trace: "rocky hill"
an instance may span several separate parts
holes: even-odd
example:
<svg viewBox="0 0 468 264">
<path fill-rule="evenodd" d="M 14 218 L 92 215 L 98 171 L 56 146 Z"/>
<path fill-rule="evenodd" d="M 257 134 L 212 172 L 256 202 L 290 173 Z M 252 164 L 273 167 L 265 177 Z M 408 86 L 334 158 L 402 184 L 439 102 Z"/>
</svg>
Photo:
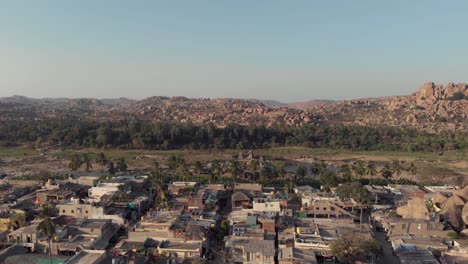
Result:
<svg viewBox="0 0 468 264">
<path fill-rule="evenodd" d="M 317 101 L 313 100 L 301 103 L 283 103 L 275 101 L 267 101 L 223 98 L 217 99 L 191 99 L 183 97 L 152 97 L 138 101 L 123 98 L 115 99 L 93 99 L 89 98 L 73 99 L 62 98 L 54 99 L 35 99 L 19 96 L 0 98 L 0 120 L 4 121 L 21 119 L 26 120 L 48 118 L 70 118 L 103 121 L 130 120 L 135 119 L 148 121 L 189 122 L 198 124 L 211 122 L 215 125 L 222 127 L 232 123 L 247 125 L 251 124 L 270 126 L 277 122 L 288 126 L 299 126 L 307 124 L 344 124 L 351 125 L 410 127 L 430 132 L 437 132 L 447 130 L 453 130 L 468 132 L 468 85 L 451 83 L 446 86 L 426 82 L 416 93 L 406 96 L 370 98 L 346 101 Z"/>
<path fill-rule="evenodd" d="M 337 102 L 336 104 L 321 105 L 309 108 L 308 111 L 324 118 L 323 122 L 361 125 L 378 126 L 384 125 L 388 126 L 405 127 L 409 127 L 423 130 L 429 132 L 437 132 L 445 130 L 449 130 L 468 131 L 468 84 L 456 84 L 450 83 L 446 87 L 432 83 L 426 83 L 414 94 L 406 96 L 371 98 Z"/>
<path fill-rule="evenodd" d="M 269 107 L 262 103 L 248 100 L 224 98 L 218 99 L 191 99 L 184 97 L 152 97 L 135 103 L 120 105 L 107 109 L 109 116 L 124 116 L 127 118 L 137 118 L 141 120 L 158 121 L 174 121 L 184 123 L 188 122 L 197 123 L 207 123 L 211 122 L 218 126 L 222 127 L 232 123 L 244 125 L 252 124 L 270 126 L 276 122 L 282 123 L 288 126 L 299 126 L 316 122 L 316 117 L 311 113 L 286 107 Z"/>
</svg>

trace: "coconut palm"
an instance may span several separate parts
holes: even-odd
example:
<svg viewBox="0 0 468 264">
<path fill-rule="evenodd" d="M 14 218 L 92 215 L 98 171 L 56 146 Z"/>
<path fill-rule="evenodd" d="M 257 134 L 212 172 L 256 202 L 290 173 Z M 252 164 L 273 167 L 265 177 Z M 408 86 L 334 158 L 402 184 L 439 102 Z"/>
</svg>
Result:
<svg viewBox="0 0 468 264">
<path fill-rule="evenodd" d="M 296 175 L 299 177 L 300 177 L 302 184 L 304 181 L 304 179 L 307 173 L 307 171 L 305 167 L 301 165 L 297 167 Z"/>
<path fill-rule="evenodd" d="M 152 163 L 153 167 L 152 165 L 152 170 L 155 171 L 159 171 L 160 167 L 160 165 L 158 161 L 157 160 L 153 160 Z"/>
<path fill-rule="evenodd" d="M 394 173 L 397 173 L 395 174 L 400 175 L 403 168 L 399 161 L 397 160 L 393 160 L 391 164 L 391 167 Z"/>
<path fill-rule="evenodd" d="M 213 162 L 213 163 L 210 169 L 209 178 L 209 183 L 212 184 L 216 183 L 218 179 L 221 175 L 221 170 L 220 166 L 218 162 Z"/>
<path fill-rule="evenodd" d="M 407 170 L 411 172 L 411 174 L 415 175 L 417 172 L 417 168 L 413 162 L 411 162 Z"/>
<path fill-rule="evenodd" d="M 91 168 L 92 170 L 92 163 L 91 159 L 87 153 L 85 153 L 84 155 L 83 153 L 82 159 L 82 163 L 84 164 L 86 172 L 88 172 Z"/>
<path fill-rule="evenodd" d="M 120 171 L 125 171 L 127 170 L 127 166 L 126 161 L 124 157 L 120 157 L 117 161 L 117 170 Z"/>
<path fill-rule="evenodd" d="M 79 169 L 82 165 L 83 164 L 81 159 L 79 155 L 75 152 L 72 157 L 68 166 L 72 171 L 75 171 Z"/>
<path fill-rule="evenodd" d="M 197 175 L 200 175 L 203 171 L 203 166 L 201 162 L 200 161 L 196 161 L 194 164 L 194 170 Z"/>
<path fill-rule="evenodd" d="M 286 165 L 284 164 L 280 166 L 279 169 L 275 170 L 277 171 L 278 178 L 283 179 L 285 178 L 287 174 Z"/>
<path fill-rule="evenodd" d="M 316 175 L 319 175 L 320 173 L 320 171 L 322 167 L 321 163 L 316 162 L 312 163 L 309 169 L 310 173 L 315 176 L 314 177 L 315 179 Z"/>
<path fill-rule="evenodd" d="M 360 160 L 358 160 L 353 164 L 352 169 L 357 177 L 359 179 L 366 174 L 366 168 L 364 162 Z"/>
<path fill-rule="evenodd" d="M 111 160 L 108 164 L 108 171 L 111 175 L 115 175 L 116 171 L 115 166 L 114 168 L 114 164 Z"/>
<path fill-rule="evenodd" d="M 373 176 L 377 175 L 378 171 L 377 172 L 376 166 L 374 161 L 369 161 L 367 164 L 366 170 L 366 174 L 372 176 Z"/>
<path fill-rule="evenodd" d="M 125 192 L 124 187 L 123 185 L 119 185 L 117 190 L 112 197 L 112 200 L 116 202 L 120 202 L 120 203 L 129 201 L 130 200 L 130 196 Z"/>
<path fill-rule="evenodd" d="M 290 179 L 286 181 L 284 188 L 285 192 L 288 194 L 292 193 L 295 186 L 294 187 L 294 182 Z"/>
<path fill-rule="evenodd" d="M 352 171 L 349 165 L 345 164 L 346 165 L 342 165 L 341 168 L 342 178 L 343 178 L 345 182 L 351 182 L 353 177 Z"/>
<path fill-rule="evenodd" d="M 239 175 L 241 171 L 239 163 L 237 160 L 232 160 L 229 165 L 229 170 L 233 178 L 236 179 L 238 175 Z"/>
<path fill-rule="evenodd" d="M 40 217 L 42 220 L 39 224 L 36 229 L 38 232 L 43 234 L 47 239 L 49 248 L 48 249 L 50 263 L 52 264 L 52 263 L 51 240 L 56 233 L 56 226 L 52 218 L 54 214 L 53 210 L 47 205 L 44 205 L 43 209 L 41 213 Z"/>
<path fill-rule="evenodd" d="M 102 152 L 100 153 L 99 153 L 95 160 L 95 162 L 101 166 L 101 170 L 102 172 L 104 168 L 109 162 L 109 161 L 103 152 Z"/>
<path fill-rule="evenodd" d="M 354 196 L 354 200 L 359 204 L 360 210 L 360 227 L 359 225 L 360 235 L 362 230 L 363 212 L 363 208 L 366 203 L 367 205 L 367 191 L 363 188 L 361 187 Z"/>
<path fill-rule="evenodd" d="M 393 175 L 393 171 L 391 167 L 388 163 L 386 163 L 383 168 L 382 168 L 380 172 L 383 178 L 388 179 L 392 177 Z"/>
</svg>

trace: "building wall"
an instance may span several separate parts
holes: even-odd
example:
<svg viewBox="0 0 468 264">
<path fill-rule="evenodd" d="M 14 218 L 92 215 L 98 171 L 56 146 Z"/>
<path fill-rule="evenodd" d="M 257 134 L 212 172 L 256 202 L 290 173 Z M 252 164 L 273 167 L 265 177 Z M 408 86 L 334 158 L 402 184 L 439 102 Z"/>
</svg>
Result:
<svg viewBox="0 0 468 264">
<path fill-rule="evenodd" d="M 20 210 L 16 210 L 18 211 L 11 211 L 11 215 L 7 218 L 0 218 L 0 232 L 10 230 L 15 228 L 16 229 L 20 227 L 22 227 L 26 225 L 26 218 L 24 212 Z"/>
<path fill-rule="evenodd" d="M 254 202 L 253 205 L 253 211 L 260 212 L 280 212 L 281 210 L 281 208 L 280 201 L 271 201 L 267 202 L 263 202 L 265 203 L 258 202 Z"/>
<path fill-rule="evenodd" d="M 60 215 L 72 216 L 76 218 L 93 218 L 92 215 L 92 205 L 90 204 L 81 204 L 75 203 L 77 204 L 61 204 L 57 206 Z"/>
</svg>

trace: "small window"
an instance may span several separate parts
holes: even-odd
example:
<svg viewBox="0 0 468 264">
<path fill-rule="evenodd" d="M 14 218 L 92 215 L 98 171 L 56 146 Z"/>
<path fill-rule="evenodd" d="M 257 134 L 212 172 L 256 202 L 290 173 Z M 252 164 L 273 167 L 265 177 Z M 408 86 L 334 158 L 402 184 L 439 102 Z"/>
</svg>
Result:
<svg viewBox="0 0 468 264">
<path fill-rule="evenodd" d="M 71 213 L 74 213 L 74 210 L 71 210 Z"/>
<path fill-rule="evenodd" d="M 88 210 L 86 210 L 85 213 L 88 214 Z"/>
<path fill-rule="evenodd" d="M 91 232 L 94 232 L 94 229 L 91 229 Z"/>
<path fill-rule="evenodd" d="M 328 209 L 325 207 L 322 209 L 325 211 Z"/>
<path fill-rule="evenodd" d="M 316 210 L 320 210 L 319 207 L 316 207 Z"/>
<path fill-rule="evenodd" d="M 62 213 L 66 213 L 66 210 L 62 210 Z"/>
<path fill-rule="evenodd" d="M 402 229 L 406 229 L 406 224 L 402 224 Z"/>
</svg>

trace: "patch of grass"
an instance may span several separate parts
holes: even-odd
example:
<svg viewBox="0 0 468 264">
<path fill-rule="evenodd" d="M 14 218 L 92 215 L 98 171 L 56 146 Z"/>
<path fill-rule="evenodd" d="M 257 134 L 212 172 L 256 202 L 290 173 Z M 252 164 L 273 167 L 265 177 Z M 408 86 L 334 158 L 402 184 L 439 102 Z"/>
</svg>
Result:
<svg viewBox="0 0 468 264">
<path fill-rule="evenodd" d="M 10 148 L 6 147 L 8 148 L 0 148 L 0 157 L 12 157 L 17 158 L 27 156 L 33 156 L 41 154 L 36 150 L 31 148 L 16 147 Z"/>
</svg>

